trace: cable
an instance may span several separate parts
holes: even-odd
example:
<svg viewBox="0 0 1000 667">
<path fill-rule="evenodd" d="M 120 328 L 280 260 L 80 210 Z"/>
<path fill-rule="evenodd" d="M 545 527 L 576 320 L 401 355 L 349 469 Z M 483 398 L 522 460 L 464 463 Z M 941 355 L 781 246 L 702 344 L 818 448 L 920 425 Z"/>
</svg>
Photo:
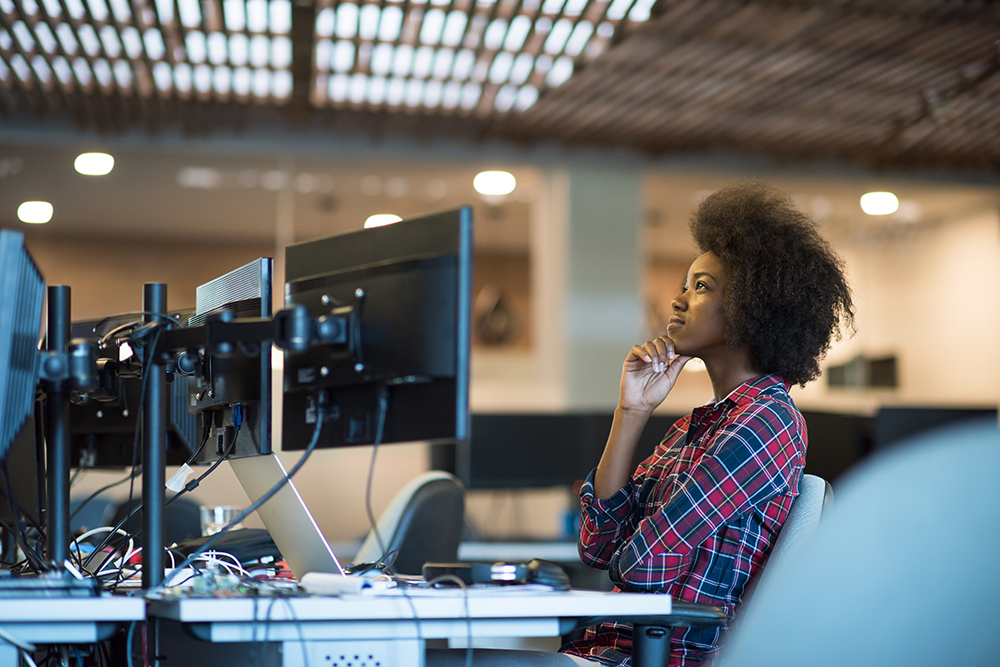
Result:
<svg viewBox="0 0 1000 667">
<path fill-rule="evenodd" d="M 115 482 L 108 484 L 94 492 L 83 501 L 70 515 L 71 520 L 92 500 L 105 491 L 128 481 L 132 478 L 141 474 L 141 468 L 133 468 L 132 472 L 124 478 Z"/>
<path fill-rule="evenodd" d="M 469 600 L 468 587 L 462 579 L 454 574 L 447 573 L 436 577 L 426 582 L 428 586 L 433 586 L 438 583 L 449 581 L 459 586 L 463 593 L 463 609 L 466 621 L 466 637 L 467 643 L 466 652 L 465 667 L 472 667 L 473 654 L 472 637 L 472 621 L 469 606 Z"/>
<path fill-rule="evenodd" d="M 172 569 L 166 576 L 161 584 L 150 591 L 165 588 L 176 573 L 180 572 L 192 562 L 196 556 L 210 549 L 218 539 L 236 525 L 242 523 L 244 519 L 273 497 L 302 467 L 313 451 L 318 443 L 326 413 L 325 408 L 326 394 L 321 392 L 318 399 L 316 425 L 312 438 L 303 454 L 292 469 L 267 492 L 191 554 L 176 568 Z"/>
<path fill-rule="evenodd" d="M 0 639 L 15 647 L 24 651 L 36 651 L 36 646 L 27 641 L 22 640 L 9 633 L 8 631 L 0 627 Z"/>
</svg>

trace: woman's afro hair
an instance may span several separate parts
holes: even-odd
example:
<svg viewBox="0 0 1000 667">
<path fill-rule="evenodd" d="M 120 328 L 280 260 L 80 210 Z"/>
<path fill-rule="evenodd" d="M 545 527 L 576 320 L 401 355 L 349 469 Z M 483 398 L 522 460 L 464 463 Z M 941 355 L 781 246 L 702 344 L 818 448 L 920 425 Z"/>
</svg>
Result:
<svg viewBox="0 0 1000 667">
<path fill-rule="evenodd" d="M 748 348 L 754 365 L 760 372 L 779 374 L 787 383 L 803 385 L 820 375 L 819 363 L 828 351 L 832 337 L 840 338 L 841 324 L 854 331 L 854 305 L 842 263 L 819 233 L 814 222 L 796 208 L 786 196 L 763 184 L 749 181 L 717 191 L 705 199 L 692 215 L 691 228 L 694 240 L 702 252 L 711 252 L 720 258 L 726 270 L 725 289 L 723 293 L 727 341 L 734 346 Z"/>
</svg>

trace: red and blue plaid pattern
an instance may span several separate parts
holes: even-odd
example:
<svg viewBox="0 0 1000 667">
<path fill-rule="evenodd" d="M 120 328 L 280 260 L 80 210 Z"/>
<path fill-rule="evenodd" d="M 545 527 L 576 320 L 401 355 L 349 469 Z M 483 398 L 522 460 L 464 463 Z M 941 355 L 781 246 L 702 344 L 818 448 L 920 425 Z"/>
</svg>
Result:
<svg viewBox="0 0 1000 667">
<path fill-rule="evenodd" d="M 724 606 L 732 619 L 749 582 L 757 576 L 797 493 L 805 458 L 807 438 L 804 419 L 791 400 L 783 379 L 769 374 L 743 384 L 721 402 L 698 408 L 672 426 L 654 453 L 639 466 L 630 483 L 606 500 L 594 499 L 592 473 L 580 491 L 583 511 L 580 541 L 580 557 L 586 565 L 608 570 L 617 590 L 671 594 L 674 599 Z M 631 625 L 615 623 L 589 628 L 584 638 L 561 649 L 609 665 L 630 666 Z M 670 666 L 709 664 L 717 654 L 722 628 L 687 629 L 677 628 L 672 635 Z"/>
</svg>

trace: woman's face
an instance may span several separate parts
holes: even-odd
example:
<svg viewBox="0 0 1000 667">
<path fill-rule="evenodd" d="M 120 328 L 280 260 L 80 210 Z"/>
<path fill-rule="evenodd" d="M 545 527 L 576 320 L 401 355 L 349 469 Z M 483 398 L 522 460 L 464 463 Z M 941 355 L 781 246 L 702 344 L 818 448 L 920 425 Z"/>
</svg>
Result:
<svg viewBox="0 0 1000 667">
<path fill-rule="evenodd" d="M 676 352 L 681 355 L 701 357 L 704 361 L 706 355 L 711 356 L 712 351 L 728 349 L 725 334 L 722 294 L 725 284 L 725 272 L 722 263 L 714 253 L 708 252 L 696 258 L 690 267 L 680 294 L 671 303 L 673 313 L 668 322 L 667 333 L 674 343 Z"/>
</svg>

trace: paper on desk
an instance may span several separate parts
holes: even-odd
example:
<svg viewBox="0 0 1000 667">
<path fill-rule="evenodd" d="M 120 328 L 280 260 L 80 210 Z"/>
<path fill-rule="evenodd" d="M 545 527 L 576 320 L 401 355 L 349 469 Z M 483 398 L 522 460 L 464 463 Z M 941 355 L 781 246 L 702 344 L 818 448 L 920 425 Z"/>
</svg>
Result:
<svg viewBox="0 0 1000 667">
<path fill-rule="evenodd" d="M 394 584 L 386 579 L 376 577 L 344 575 L 330 573 L 310 572 L 301 577 L 300 584 L 306 592 L 316 595 L 341 595 L 382 593 Z"/>
</svg>

